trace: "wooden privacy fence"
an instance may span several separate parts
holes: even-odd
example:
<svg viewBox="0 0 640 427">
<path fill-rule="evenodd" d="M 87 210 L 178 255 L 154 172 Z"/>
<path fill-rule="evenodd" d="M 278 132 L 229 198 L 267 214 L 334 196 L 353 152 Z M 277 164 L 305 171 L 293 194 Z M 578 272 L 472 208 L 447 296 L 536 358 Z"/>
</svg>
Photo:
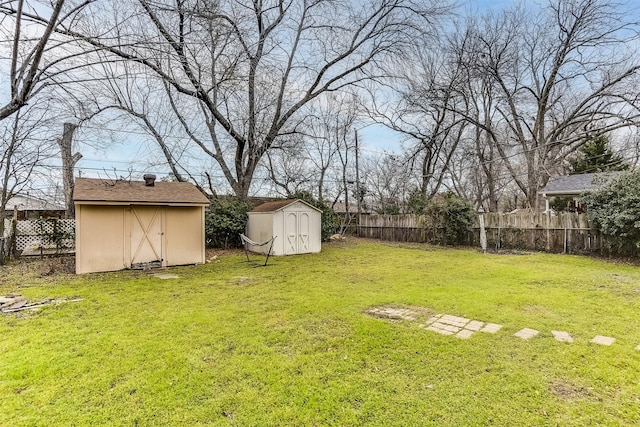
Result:
<svg viewBox="0 0 640 427">
<path fill-rule="evenodd" d="M 388 241 L 419 242 L 423 243 L 436 241 L 433 235 L 433 229 L 428 230 L 425 224 L 425 217 L 408 214 L 402 215 L 361 215 L 357 225 L 357 235 L 361 237 L 372 238 Z"/>
<path fill-rule="evenodd" d="M 515 214 L 483 213 L 488 249 L 515 249 L 570 253 L 588 253 L 601 252 L 606 246 L 599 231 L 592 228 L 584 214 L 570 213 L 560 213 L 556 215 L 532 212 Z M 444 229 L 431 227 L 428 216 L 408 215 L 373 215 L 361 216 L 357 229 L 357 234 L 362 237 L 375 238 L 380 240 L 431 243 L 442 242 L 444 237 Z M 477 216 L 468 231 L 463 244 L 480 247 L 480 230 L 479 217 Z"/>
<path fill-rule="evenodd" d="M 487 239 L 487 249 L 493 249 L 511 248 L 561 253 L 588 254 L 602 251 L 605 247 L 601 233 L 589 224 L 586 215 L 575 213 L 559 213 L 555 215 L 535 212 L 531 213 L 505 214 L 494 213 L 483 214 Z M 476 218 L 470 236 L 470 245 L 480 245 L 480 229 L 478 217 Z"/>
</svg>

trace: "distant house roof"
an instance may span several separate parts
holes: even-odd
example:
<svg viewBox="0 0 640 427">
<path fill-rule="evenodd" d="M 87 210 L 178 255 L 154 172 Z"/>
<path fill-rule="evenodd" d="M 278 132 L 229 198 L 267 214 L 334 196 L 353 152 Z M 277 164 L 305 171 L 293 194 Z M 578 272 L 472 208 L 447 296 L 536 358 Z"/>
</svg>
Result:
<svg viewBox="0 0 640 427">
<path fill-rule="evenodd" d="M 255 207 L 249 212 L 275 212 L 280 210 L 294 203 L 299 202 L 304 204 L 320 212 L 321 210 L 300 199 L 287 199 L 285 200 L 275 201 L 264 203 Z"/>
<path fill-rule="evenodd" d="M 604 172 L 602 173 L 597 173 L 581 174 L 562 176 L 553 179 L 539 192 L 545 196 L 572 195 L 576 196 L 585 192 L 593 190 L 599 187 L 603 184 L 620 176 L 624 172 Z"/>
<path fill-rule="evenodd" d="M 149 203 L 168 204 L 189 204 L 206 205 L 210 203 L 207 197 L 200 192 L 193 184 L 186 182 L 168 182 L 156 181 L 153 186 L 146 186 L 144 181 L 107 180 L 88 178 L 76 178 L 73 197 L 75 203 L 91 203 L 102 202 L 109 204 Z"/>
<path fill-rule="evenodd" d="M 6 207 L 6 211 L 11 211 L 15 208 L 19 211 L 50 211 L 65 210 L 64 206 L 56 203 L 32 196 L 28 195 L 17 194 L 9 200 Z"/>
</svg>

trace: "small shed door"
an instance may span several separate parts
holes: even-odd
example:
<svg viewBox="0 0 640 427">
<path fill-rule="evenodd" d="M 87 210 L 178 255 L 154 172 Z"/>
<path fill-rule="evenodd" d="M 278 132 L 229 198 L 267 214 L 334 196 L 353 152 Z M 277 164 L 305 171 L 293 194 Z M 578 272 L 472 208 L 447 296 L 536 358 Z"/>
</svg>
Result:
<svg viewBox="0 0 640 427">
<path fill-rule="evenodd" d="M 310 216 L 309 212 L 286 212 L 285 219 L 285 233 L 286 237 L 285 246 L 285 255 L 304 253 L 310 252 Z"/>
<path fill-rule="evenodd" d="M 310 250 L 310 237 L 309 233 L 310 225 L 310 216 L 309 212 L 300 212 L 298 217 L 299 223 L 299 253 L 308 253 Z"/>
<path fill-rule="evenodd" d="M 297 212 L 285 212 L 284 219 L 284 226 L 286 239 L 285 244 L 285 253 L 286 255 L 298 253 L 298 217 Z"/>
<path fill-rule="evenodd" d="M 162 252 L 163 232 L 162 219 L 163 207 L 139 206 L 131 206 L 131 233 L 130 237 L 131 249 L 131 265 L 157 261 L 163 262 Z"/>
</svg>

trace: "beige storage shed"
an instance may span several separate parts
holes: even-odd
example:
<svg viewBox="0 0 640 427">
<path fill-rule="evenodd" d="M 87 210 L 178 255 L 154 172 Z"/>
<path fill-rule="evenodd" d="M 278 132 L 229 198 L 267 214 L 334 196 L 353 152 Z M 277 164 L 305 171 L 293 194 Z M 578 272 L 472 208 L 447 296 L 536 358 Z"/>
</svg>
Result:
<svg viewBox="0 0 640 427">
<path fill-rule="evenodd" d="M 272 255 L 287 255 L 309 253 L 317 253 L 321 251 L 321 210 L 301 200 L 284 200 L 261 204 L 248 213 L 248 219 L 246 231 L 247 237 L 257 243 L 264 242 L 276 236 L 271 252 Z M 249 245 L 248 249 L 254 252 L 266 254 L 269 249 L 269 245 L 261 246 L 255 246 Z"/>
<path fill-rule="evenodd" d="M 145 175 L 145 181 L 130 181 L 77 178 L 75 182 L 74 199 L 76 214 L 76 273 L 83 273 L 119 270 L 129 268 L 146 268 L 205 263 L 204 214 L 209 201 L 193 184 L 184 182 L 155 182 L 155 175 Z"/>
</svg>

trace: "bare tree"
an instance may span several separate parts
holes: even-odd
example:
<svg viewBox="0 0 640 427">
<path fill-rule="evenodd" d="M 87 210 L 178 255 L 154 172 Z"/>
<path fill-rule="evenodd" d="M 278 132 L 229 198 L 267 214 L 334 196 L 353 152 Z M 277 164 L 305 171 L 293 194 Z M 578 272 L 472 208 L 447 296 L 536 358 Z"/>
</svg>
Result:
<svg viewBox="0 0 640 427">
<path fill-rule="evenodd" d="M 109 24 L 103 13 L 96 13 L 93 27 L 82 31 L 68 30 L 63 32 L 120 58 L 137 63 L 167 85 L 166 96 L 172 100 L 175 116 L 201 153 L 215 160 L 237 196 L 246 197 L 256 170 L 265 153 L 271 149 L 279 138 L 296 132 L 304 117 L 300 117 L 302 108 L 320 95 L 383 77 L 380 64 L 398 58 L 418 35 L 448 8 L 435 1 L 415 3 L 411 0 L 339 1 L 317 0 L 289 1 L 153 1 L 139 0 L 124 19 Z"/>
<path fill-rule="evenodd" d="M 462 138 L 469 123 L 458 111 L 465 108 L 464 101 L 458 98 L 459 86 L 464 83 L 464 71 L 460 66 L 460 52 L 450 48 L 445 37 L 437 40 L 429 39 L 425 40 L 413 50 L 413 60 L 395 70 L 396 78 L 390 92 L 388 87 L 382 92 L 391 93 L 390 100 L 382 101 L 388 97 L 380 93 L 373 93 L 370 104 L 369 113 L 374 119 L 395 131 L 406 136 L 407 165 L 418 177 L 418 190 L 423 198 L 430 198 L 439 191 L 447 177 L 450 162 Z"/>
<path fill-rule="evenodd" d="M 349 149 L 356 156 L 353 135 L 353 129 L 358 118 L 359 100 L 355 95 L 344 93 L 331 93 L 322 99 L 312 116 L 310 131 L 312 135 L 310 139 L 310 159 L 316 172 L 316 186 L 319 201 L 332 198 L 334 203 L 344 194 L 347 198 L 345 177 L 355 178 L 355 172 L 347 170 L 348 156 Z M 341 188 L 334 185 L 338 180 L 342 183 Z M 327 180 L 332 181 L 332 185 L 328 185 Z"/>
<path fill-rule="evenodd" d="M 479 61 L 478 52 L 467 48 L 474 40 L 474 33 L 469 29 L 474 27 L 469 24 L 467 28 L 458 28 L 449 36 L 449 48 L 455 51 L 458 59 L 457 64 L 461 72 L 460 83 L 456 88 L 459 92 L 459 101 L 472 125 L 468 129 L 459 151 L 452 162 L 457 164 L 450 168 L 452 184 L 456 191 L 474 202 L 475 206 L 484 210 L 496 212 L 500 210 L 500 201 L 503 191 L 511 179 L 507 179 L 508 173 L 497 149 L 495 136 L 500 134 L 500 121 L 496 106 L 497 101 L 493 98 L 497 97 L 492 78 L 467 65 Z M 485 129 L 493 129 L 493 134 L 488 133 Z"/>
<path fill-rule="evenodd" d="M 368 194 L 369 205 L 374 209 L 380 213 L 392 214 L 406 212 L 406 203 L 412 190 L 416 188 L 417 181 L 409 168 L 406 167 L 410 159 L 409 153 L 401 154 L 393 154 L 387 153 L 381 156 L 380 155 L 370 156 L 363 156 L 362 166 L 364 178 L 364 186 L 367 188 Z"/>
<path fill-rule="evenodd" d="M 355 175 L 352 169 L 355 152 L 353 132 L 358 113 L 358 103 L 356 95 L 345 93 L 328 93 L 308 105 L 302 115 L 307 120 L 299 125 L 297 134 L 286 138 L 281 138 L 267 154 L 266 169 L 271 181 L 288 195 L 300 190 L 308 191 L 320 200 L 335 204 L 339 198 L 350 197 L 345 192 L 347 180 L 353 180 Z"/>
<path fill-rule="evenodd" d="M 471 20 L 468 24 L 469 37 L 459 48 L 465 52 L 464 62 L 470 78 L 483 79 L 491 91 L 492 105 L 480 116 L 475 109 L 455 109 L 483 132 L 483 137 L 494 146 L 509 174 L 525 196 L 530 207 L 537 207 L 538 191 L 556 171 L 564 159 L 586 141 L 591 133 L 601 133 L 638 124 L 640 99 L 636 91 L 640 61 L 634 50 L 638 40 L 638 26 L 627 19 L 620 5 L 604 0 L 550 0 L 547 7 L 540 10 L 521 6 L 496 14 L 489 14 L 477 21 Z M 468 92 L 460 95 L 468 97 Z"/>
<path fill-rule="evenodd" d="M 47 126 L 47 105 L 40 105 L 19 110 L 8 120 L 0 121 L 0 218 L 4 219 L 6 215 L 5 211 L 8 203 L 12 198 L 21 193 L 28 193 L 33 187 L 37 172 L 37 168 L 43 166 L 43 162 L 52 156 L 51 144 L 47 143 L 49 139 L 46 133 Z M 0 237 L 4 232 L 4 222 L 3 219 L 0 223 Z"/>
<path fill-rule="evenodd" d="M 277 192 L 287 197 L 295 193 L 302 191 L 306 191 L 311 192 L 315 178 L 315 172 L 310 166 L 310 159 L 307 145 L 305 139 L 302 134 L 295 134 L 285 138 L 281 138 L 266 154 L 264 161 L 264 168 L 269 181 L 275 186 Z"/>
<path fill-rule="evenodd" d="M 33 5 L 23 0 L 1 0 L 0 5 L 0 46 L 6 53 L 0 56 L 3 62 L 7 60 L 9 90 L 8 91 L 9 99 L 0 103 L 0 120 L 7 118 L 24 106 L 47 85 L 60 83 L 55 79 L 65 72 L 76 67 L 77 63 L 68 62 L 84 53 L 80 51 L 64 51 L 64 46 L 72 40 L 56 40 L 53 36 L 75 18 L 82 9 L 95 0 L 88 0 L 77 2 L 61 0 L 52 1 L 49 8 L 45 5 Z M 36 24 L 42 28 L 27 28 Z"/>
</svg>

